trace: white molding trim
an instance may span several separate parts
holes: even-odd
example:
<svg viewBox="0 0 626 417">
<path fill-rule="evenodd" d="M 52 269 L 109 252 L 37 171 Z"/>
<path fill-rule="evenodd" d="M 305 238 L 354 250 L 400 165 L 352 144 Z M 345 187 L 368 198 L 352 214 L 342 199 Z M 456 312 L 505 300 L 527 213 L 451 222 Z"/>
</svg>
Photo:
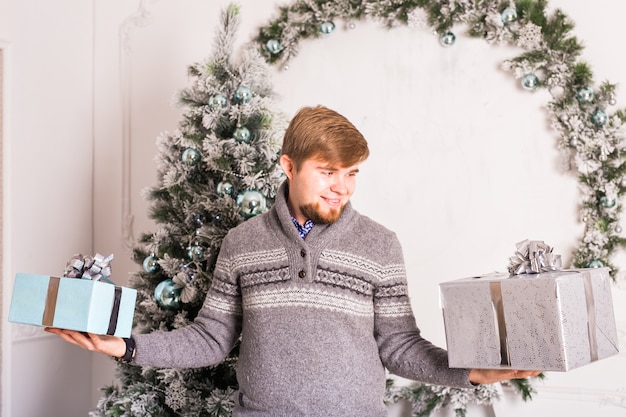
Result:
<svg viewBox="0 0 626 417">
<path fill-rule="evenodd" d="M 13 286 L 12 244 L 12 223 L 11 198 L 12 194 L 11 179 L 12 166 L 11 161 L 12 145 L 11 128 L 12 64 L 12 47 L 10 42 L 0 39 L 0 50 L 2 50 L 2 75 L 0 79 L 2 83 L 2 106 L 1 110 L 3 114 L 2 131 L 2 240 L 2 288 L 2 318 L 3 322 L 1 340 L 2 355 L 1 380 L 0 384 L 2 395 L 1 407 L 0 411 L 2 416 L 10 416 L 12 392 L 11 383 L 12 343 L 11 324 L 7 321 Z"/>
<path fill-rule="evenodd" d="M 122 208 L 121 212 L 122 238 L 127 248 L 131 248 L 135 242 L 133 227 L 134 218 L 132 210 L 131 187 L 131 122 L 132 118 L 131 111 L 131 96 L 130 91 L 132 60 L 132 44 L 133 32 L 138 28 L 147 26 L 152 23 L 152 6 L 161 0 L 141 0 L 138 9 L 121 23 L 119 32 L 120 42 L 119 47 L 120 61 L 120 69 L 122 124 Z"/>
</svg>

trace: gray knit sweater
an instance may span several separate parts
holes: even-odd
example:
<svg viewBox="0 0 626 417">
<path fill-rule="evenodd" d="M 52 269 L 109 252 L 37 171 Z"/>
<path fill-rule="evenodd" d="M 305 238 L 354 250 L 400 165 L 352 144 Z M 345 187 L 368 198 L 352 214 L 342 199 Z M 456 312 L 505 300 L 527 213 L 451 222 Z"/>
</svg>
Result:
<svg viewBox="0 0 626 417">
<path fill-rule="evenodd" d="M 176 331 L 134 335 L 137 346 L 135 364 L 162 367 L 200 367 L 218 363 L 226 356 L 240 335 L 242 339 L 237 372 L 240 391 L 237 395 L 234 416 L 380 417 L 388 415 L 382 400 L 385 388 L 385 368 L 396 375 L 434 384 L 469 387 L 468 370 L 448 368 L 447 353 L 421 337 L 411 310 L 401 246 L 395 234 L 348 206 L 337 222 L 331 225 L 315 225 L 304 241 L 300 238 L 291 220 L 286 201 L 287 183 L 281 186 L 276 203 L 267 213 L 250 219 L 230 231 L 223 241 L 211 288 L 194 324 Z"/>
</svg>

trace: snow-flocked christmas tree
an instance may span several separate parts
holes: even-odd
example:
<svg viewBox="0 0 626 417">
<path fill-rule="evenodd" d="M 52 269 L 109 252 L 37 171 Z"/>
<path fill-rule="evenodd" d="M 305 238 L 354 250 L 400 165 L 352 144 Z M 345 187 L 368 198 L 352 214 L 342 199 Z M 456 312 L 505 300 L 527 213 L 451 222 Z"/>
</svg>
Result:
<svg viewBox="0 0 626 417">
<path fill-rule="evenodd" d="M 163 133 L 157 140 L 157 185 L 148 190 L 147 197 L 151 204 L 150 217 L 155 221 L 156 229 L 153 233 L 143 234 L 133 248 L 133 259 L 142 266 L 131 277 L 129 285 L 138 290 L 135 318 L 135 331 L 146 332 L 175 329 L 189 324 L 199 312 L 210 284 L 215 261 L 223 238 L 230 229 L 249 218 L 265 211 L 272 203 L 283 175 L 277 163 L 285 121 L 272 99 L 270 69 L 255 47 L 245 47 L 236 63 L 233 54 L 235 35 L 239 23 L 238 8 L 231 4 L 222 14 L 222 23 L 217 32 L 212 56 L 208 60 L 189 66 L 190 85 L 179 93 L 179 103 L 185 110 L 177 130 L 172 133 Z M 104 394 L 92 416 L 229 416 L 233 406 L 232 395 L 237 386 L 235 375 L 237 352 L 237 347 L 223 363 L 214 367 L 195 369 L 161 369 L 117 364 L 120 383 L 103 388 Z"/>
</svg>

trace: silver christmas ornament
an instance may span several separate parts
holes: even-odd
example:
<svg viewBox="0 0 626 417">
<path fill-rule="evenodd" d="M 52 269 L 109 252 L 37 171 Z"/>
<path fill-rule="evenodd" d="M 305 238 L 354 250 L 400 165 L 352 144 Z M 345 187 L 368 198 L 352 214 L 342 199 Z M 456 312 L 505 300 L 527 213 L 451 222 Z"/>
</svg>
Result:
<svg viewBox="0 0 626 417">
<path fill-rule="evenodd" d="M 606 112 L 600 109 L 598 109 L 593 113 L 592 118 L 592 123 L 597 126 L 600 127 L 604 126 L 608 121 L 608 116 Z"/>
<path fill-rule="evenodd" d="M 217 108 L 223 108 L 227 106 L 227 100 L 225 96 L 217 94 L 219 95 L 210 96 L 208 103 L 209 107 L 214 109 Z"/>
<path fill-rule="evenodd" d="M 161 308 L 166 309 L 176 309 L 180 307 L 180 294 L 182 289 L 177 287 L 176 283 L 171 279 L 166 279 L 157 285 L 154 292 L 154 298 L 156 302 Z"/>
<path fill-rule="evenodd" d="M 235 99 L 240 103 L 248 103 L 252 100 L 253 96 L 253 94 L 250 88 L 246 86 L 241 86 L 236 89 L 236 90 L 234 94 Z"/>
<path fill-rule="evenodd" d="M 587 266 L 589 268 L 601 268 L 605 265 L 599 260 L 593 260 L 589 262 L 588 261 Z"/>
<path fill-rule="evenodd" d="M 217 186 L 216 191 L 218 195 L 222 197 L 226 195 L 232 195 L 234 191 L 234 187 L 233 184 L 227 181 L 221 181 Z"/>
<path fill-rule="evenodd" d="M 533 91 L 537 89 L 539 85 L 539 80 L 537 76 L 535 74 L 529 73 L 524 76 L 521 81 L 521 84 L 524 89 L 528 91 Z"/>
<path fill-rule="evenodd" d="M 267 207 L 266 199 L 263 194 L 256 190 L 248 190 L 238 195 L 237 200 L 237 204 L 240 209 L 240 214 L 246 218 L 255 216 L 262 213 L 266 211 Z"/>
<path fill-rule="evenodd" d="M 618 202 L 614 199 L 609 199 L 605 196 L 602 196 L 600 199 L 600 203 L 602 207 L 609 209 L 616 207 L 617 203 Z"/>
<path fill-rule="evenodd" d="M 205 250 L 205 249 L 202 245 L 195 243 L 189 247 L 188 248 L 188 258 L 194 261 L 200 261 L 204 260 L 206 255 Z"/>
<path fill-rule="evenodd" d="M 510 7 L 505 9 L 504 9 L 501 14 L 501 19 L 504 24 L 508 24 L 512 23 L 517 20 L 517 12 L 515 8 Z"/>
<path fill-rule="evenodd" d="M 183 162 L 187 165 L 194 165 L 198 163 L 201 159 L 201 155 L 199 151 L 197 149 L 193 148 L 188 148 L 183 152 L 182 157 L 181 156 Z"/>
<path fill-rule="evenodd" d="M 266 42 L 266 49 L 273 55 L 277 54 L 281 51 L 281 47 L 280 43 L 281 42 L 276 39 L 272 39 Z"/>
<path fill-rule="evenodd" d="M 249 129 L 248 129 L 244 126 L 240 126 L 234 131 L 233 136 L 238 142 L 249 142 L 251 138 L 251 133 Z"/>
<path fill-rule="evenodd" d="M 332 33 L 335 29 L 335 25 L 334 23 L 330 21 L 325 21 L 327 22 L 323 22 L 320 27 L 320 31 L 324 34 L 328 34 Z"/>
<path fill-rule="evenodd" d="M 159 268 L 158 259 L 153 255 L 155 254 L 151 254 L 151 255 L 145 258 L 142 265 L 144 270 L 149 273 L 151 273 L 156 272 Z"/>
<path fill-rule="evenodd" d="M 442 46 L 447 47 L 451 46 L 455 43 L 456 39 L 456 37 L 453 32 L 449 31 L 446 31 L 446 32 L 442 34 L 440 38 L 440 42 Z"/>
<path fill-rule="evenodd" d="M 579 89 L 577 93 L 576 97 L 579 103 L 584 104 L 589 104 L 593 102 L 595 97 L 594 90 L 588 87 L 584 87 L 580 89 Z"/>
</svg>

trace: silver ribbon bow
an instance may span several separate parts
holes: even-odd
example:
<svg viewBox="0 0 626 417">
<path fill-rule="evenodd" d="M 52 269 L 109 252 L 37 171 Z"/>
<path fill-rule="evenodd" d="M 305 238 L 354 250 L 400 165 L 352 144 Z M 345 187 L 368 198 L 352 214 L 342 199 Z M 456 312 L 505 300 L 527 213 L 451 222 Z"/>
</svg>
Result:
<svg viewBox="0 0 626 417">
<path fill-rule="evenodd" d="M 111 282 L 109 278 L 111 276 L 112 270 L 110 264 L 113 258 L 113 254 L 112 254 L 105 258 L 102 254 L 97 254 L 93 257 L 85 257 L 80 254 L 76 254 L 68 261 L 63 275 L 64 277 L 88 279 L 96 281 L 102 280 L 106 282 Z"/>
<path fill-rule="evenodd" d="M 561 255 L 553 254 L 553 248 L 541 241 L 536 241 L 524 240 L 516 244 L 517 250 L 513 256 L 509 258 L 510 261 L 508 269 L 510 275 L 527 274 L 535 274 L 558 270 L 562 267 Z"/>
</svg>

